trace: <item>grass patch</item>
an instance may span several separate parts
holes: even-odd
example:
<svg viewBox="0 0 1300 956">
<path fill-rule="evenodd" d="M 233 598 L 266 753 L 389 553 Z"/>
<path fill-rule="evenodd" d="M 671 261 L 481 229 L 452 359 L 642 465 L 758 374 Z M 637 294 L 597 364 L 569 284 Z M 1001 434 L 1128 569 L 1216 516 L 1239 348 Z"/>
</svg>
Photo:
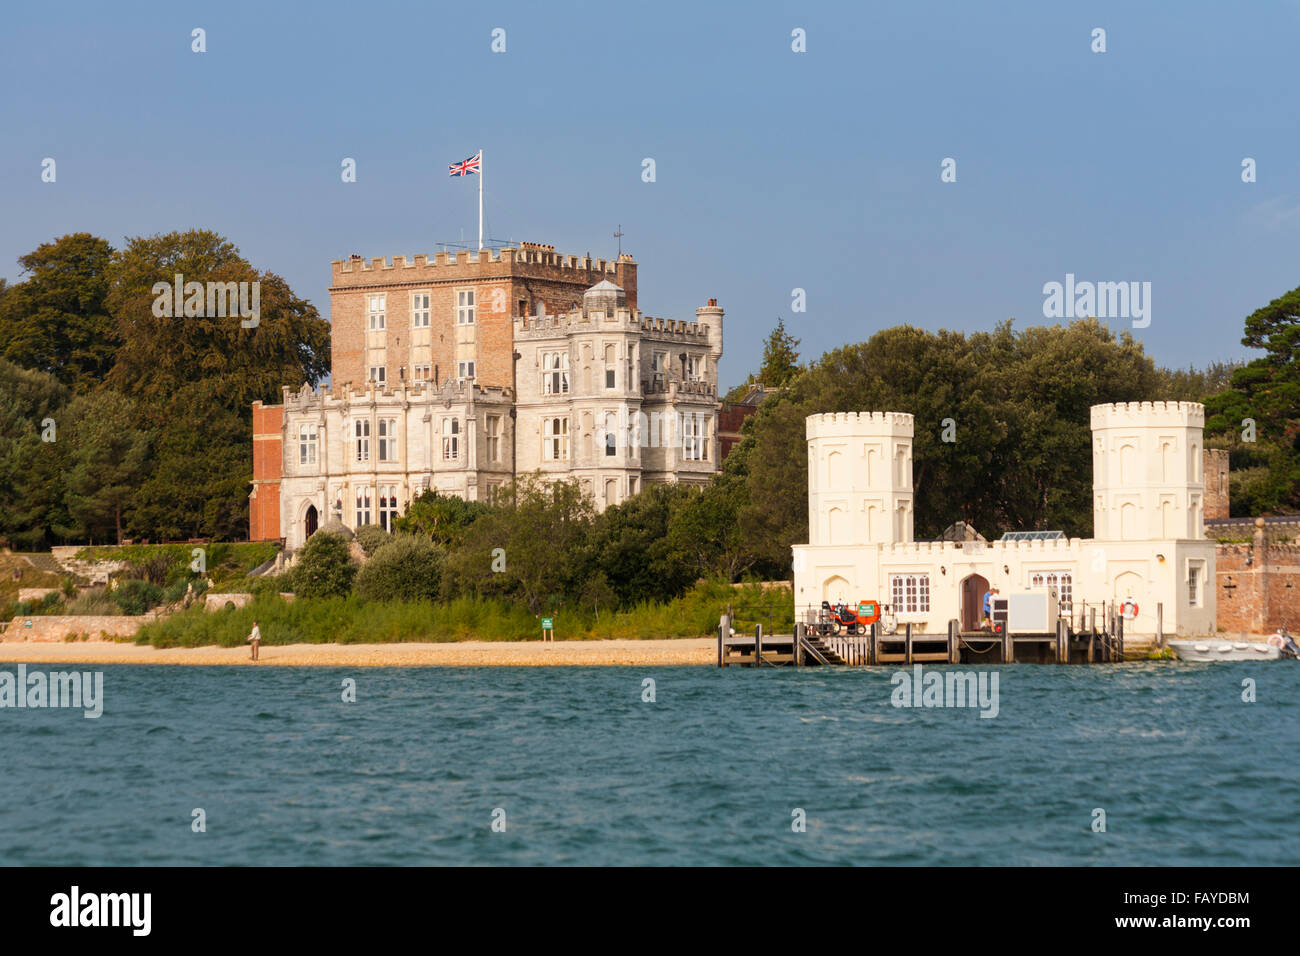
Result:
<svg viewBox="0 0 1300 956">
<path fill-rule="evenodd" d="M 264 644 L 446 642 L 469 640 L 540 640 L 540 618 L 518 605 L 491 599 L 464 597 L 448 602 L 367 602 L 357 597 L 301 598 L 288 603 L 274 593 L 260 593 L 247 607 L 209 612 L 197 607 L 143 625 L 134 640 L 157 647 L 244 646 L 254 620 L 258 620 Z M 756 585 L 736 589 L 722 582 L 703 582 L 681 597 L 665 604 L 647 603 L 615 612 L 600 612 L 570 607 L 544 613 L 553 619 L 557 640 L 684 638 L 713 635 L 727 604 L 772 607 L 771 628 L 788 632 L 793 623 L 793 603 L 789 590 L 764 591 Z M 768 617 L 760 618 L 767 630 Z"/>
</svg>

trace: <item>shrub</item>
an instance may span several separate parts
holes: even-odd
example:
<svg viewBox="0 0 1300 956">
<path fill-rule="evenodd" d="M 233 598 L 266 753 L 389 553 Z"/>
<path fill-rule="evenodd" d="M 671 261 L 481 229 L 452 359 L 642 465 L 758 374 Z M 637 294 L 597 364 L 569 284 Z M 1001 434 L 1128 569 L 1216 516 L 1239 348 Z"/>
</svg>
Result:
<svg viewBox="0 0 1300 956">
<path fill-rule="evenodd" d="M 163 597 L 162 588 L 150 581 L 136 580 L 127 580 L 112 592 L 112 598 L 125 615 L 140 615 L 158 605 Z"/>
<path fill-rule="evenodd" d="M 355 538 L 365 554 L 370 557 L 380 548 L 392 540 L 388 532 L 379 525 L 369 524 L 358 528 L 355 533 Z"/>
<path fill-rule="evenodd" d="M 319 531 L 310 537 L 300 553 L 292 575 L 293 591 L 303 597 L 318 597 L 341 596 L 350 593 L 356 569 L 349 554 L 347 541 L 340 535 Z"/>
<path fill-rule="evenodd" d="M 424 538 L 411 535 L 398 535 L 379 548 L 357 574 L 356 586 L 357 594 L 368 601 L 395 601 L 436 600 L 440 587 L 444 554 L 441 548 Z"/>
<path fill-rule="evenodd" d="M 68 603 L 65 612 L 70 615 L 87 616 L 114 616 L 121 613 L 121 609 L 118 605 L 106 592 L 103 588 L 93 588 L 82 593 Z"/>
</svg>

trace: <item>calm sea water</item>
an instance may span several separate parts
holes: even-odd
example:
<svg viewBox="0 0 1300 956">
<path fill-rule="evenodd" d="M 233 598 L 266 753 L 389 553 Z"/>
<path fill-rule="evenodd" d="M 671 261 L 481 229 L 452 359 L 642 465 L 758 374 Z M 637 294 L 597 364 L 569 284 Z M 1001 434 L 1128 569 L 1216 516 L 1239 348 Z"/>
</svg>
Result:
<svg viewBox="0 0 1300 956">
<path fill-rule="evenodd" d="M 1300 665 L 1266 664 L 1000 667 L 999 715 L 985 720 L 973 709 L 903 709 L 890 706 L 892 669 L 526 668 L 436 669 L 104 667 L 105 712 L 97 721 L 73 711 L 0 710 L 0 859 L 5 864 L 974 864 L 1300 864 Z M 1257 703 L 1242 703 L 1242 679 L 1257 681 Z M 356 703 L 341 701 L 343 679 L 356 679 Z M 1092 832 L 1093 808 L 1105 810 L 1107 833 Z M 194 808 L 206 811 L 206 833 L 191 831 Z M 806 812 L 807 832 L 792 832 L 793 809 Z M 655 679 L 655 703 L 641 701 L 646 676 Z M 506 832 L 491 831 L 494 809 L 505 810 Z"/>
</svg>

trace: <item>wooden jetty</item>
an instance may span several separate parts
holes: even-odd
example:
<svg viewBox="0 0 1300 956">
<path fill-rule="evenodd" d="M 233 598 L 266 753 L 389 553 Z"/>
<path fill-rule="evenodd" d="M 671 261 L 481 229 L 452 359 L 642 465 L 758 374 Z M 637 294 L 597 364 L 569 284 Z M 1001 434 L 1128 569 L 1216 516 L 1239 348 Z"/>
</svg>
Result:
<svg viewBox="0 0 1300 956">
<path fill-rule="evenodd" d="M 950 620 L 946 634 L 914 633 L 911 623 L 887 635 L 878 622 L 864 632 L 827 634 L 814 626 L 796 622 L 793 634 L 766 633 L 761 623 L 755 626 L 753 633 L 733 633 L 730 614 L 721 614 L 718 632 L 718 666 L 868 666 L 921 663 L 966 664 L 1050 663 L 1061 664 L 1119 663 L 1124 657 L 1123 619 L 1111 605 L 1081 609 L 1077 630 L 1070 619 L 1058 619 L 1055 632 L 1021 633 L 961 630 L 958 620 Z M 1097 612 L 1103 610 L 1101 628 Z"/>
</svg>

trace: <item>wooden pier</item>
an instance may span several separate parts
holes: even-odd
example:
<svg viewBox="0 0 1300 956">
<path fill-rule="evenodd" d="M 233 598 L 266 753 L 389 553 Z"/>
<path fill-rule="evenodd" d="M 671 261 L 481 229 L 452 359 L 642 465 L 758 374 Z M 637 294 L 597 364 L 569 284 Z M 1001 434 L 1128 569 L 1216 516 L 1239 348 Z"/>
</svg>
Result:
<svg viewBox="0 0 1300 956">
<path fill-rule="evenodd" d="M 1090 619 L 1081 618 L 1081 630 L 1073 629 L 1072 623 L 1061 618 L 1054 633 L 1000 633 L 987 630 L 961 631 L 957 620 L 950 621 L 946 634 L 914 633 L 911 623 L 892 634 L 885 634 L 878 623 L 861 633 L 818 634 L 815 627 L 796 622 L 793 634 L 769 634 L 758 624 L 752 633 L 732 633 L 729 615 L 722 614 L 718 631 L 718 666 L 868 666 L 922 663 L 961 664 L 998 664 L 1021 663 L 1087 664 L 1122 662 L 1124 653 L 1123 618 L 1112 612 L 1103 616 L 1105 627 L 1098 629 L 1095 607 Z"/>
</svg>

